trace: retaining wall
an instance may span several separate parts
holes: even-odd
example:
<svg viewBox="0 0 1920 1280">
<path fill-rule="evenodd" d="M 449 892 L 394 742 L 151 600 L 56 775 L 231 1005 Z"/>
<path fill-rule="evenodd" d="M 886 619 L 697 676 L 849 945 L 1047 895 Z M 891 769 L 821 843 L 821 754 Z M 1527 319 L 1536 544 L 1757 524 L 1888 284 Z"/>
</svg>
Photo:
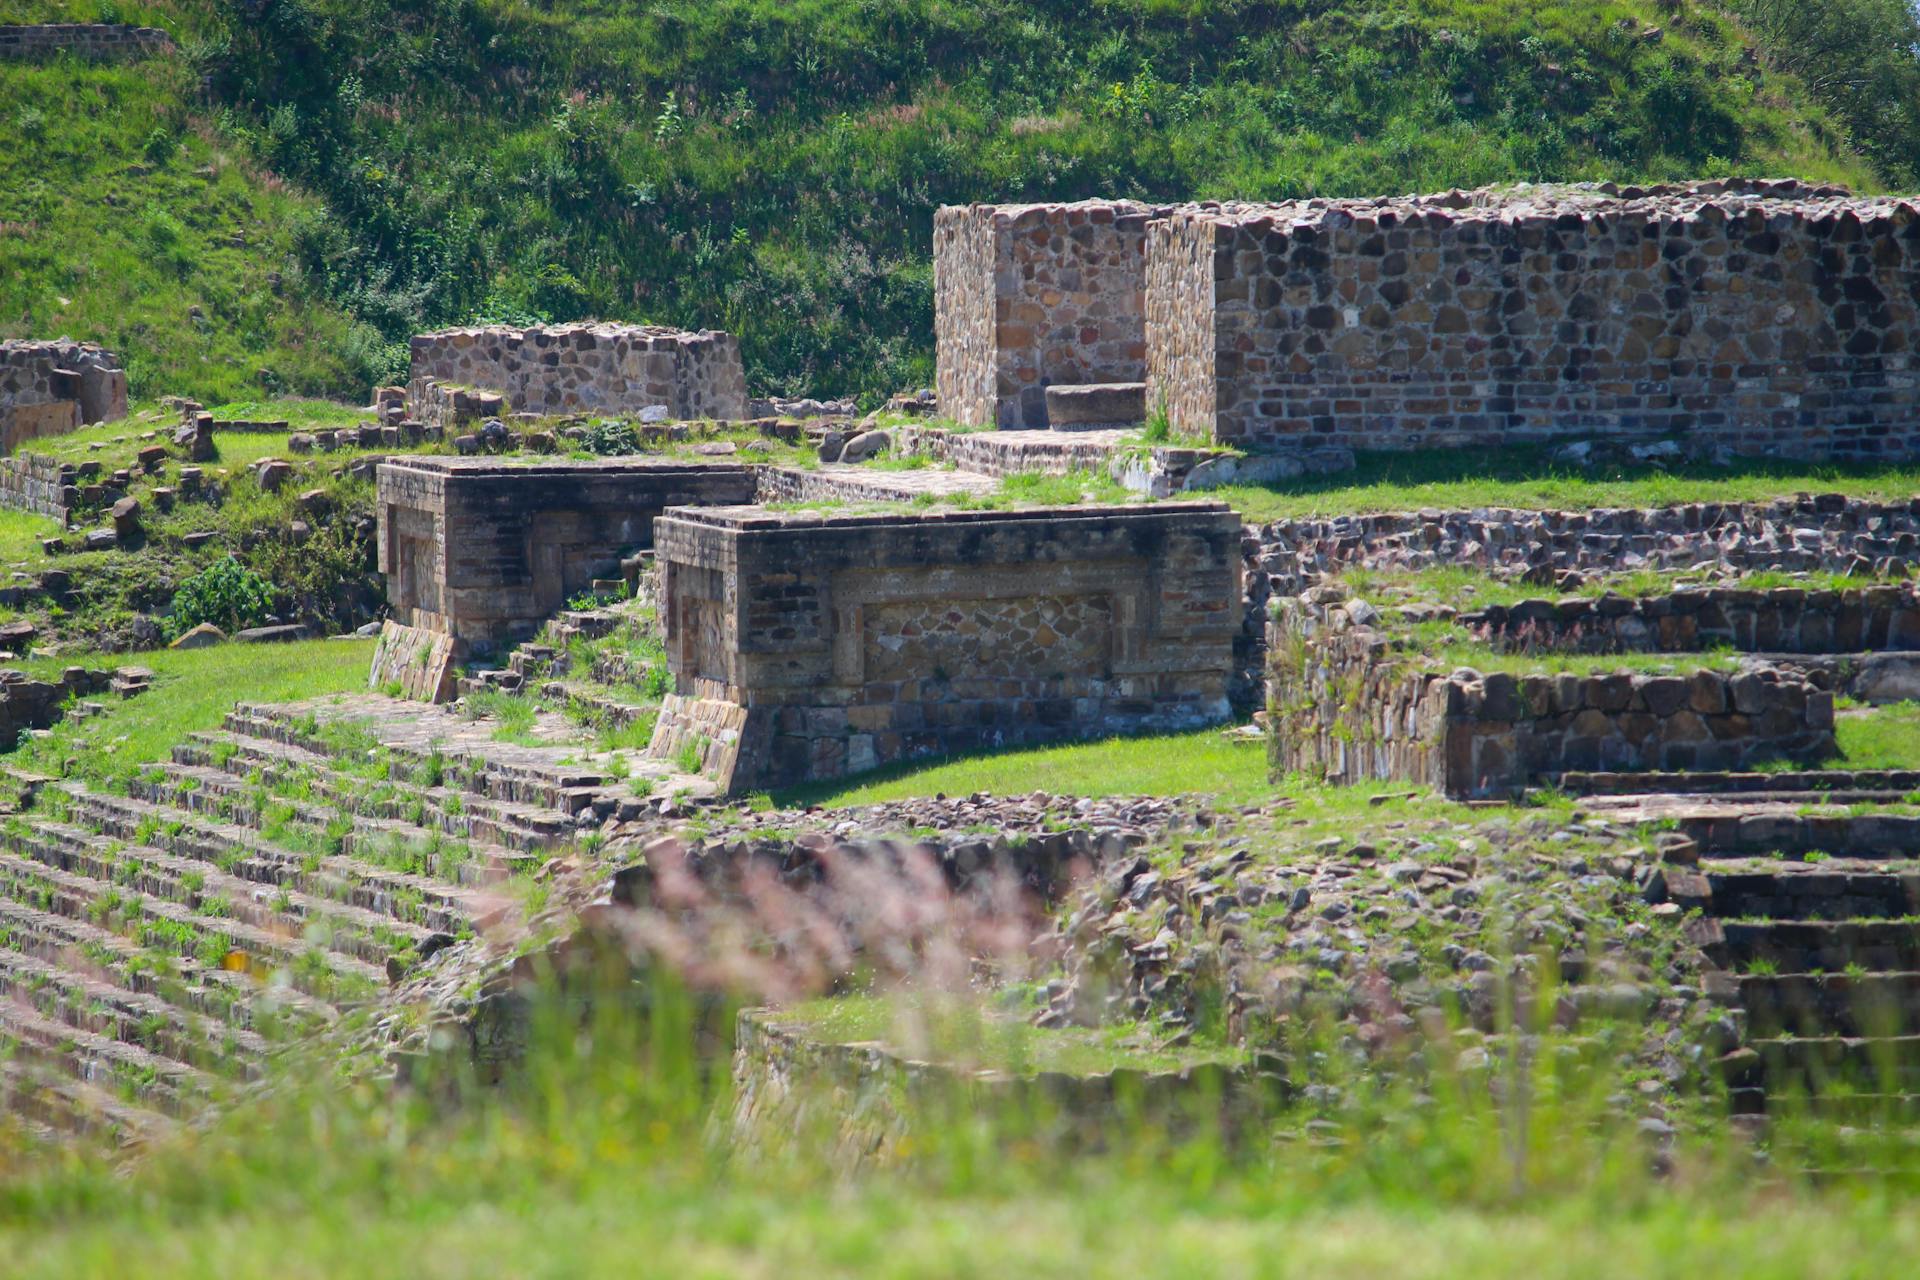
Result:
<svg viewBox="0 0 1920 1280">
<path fill-rule="evenodd" d="M 1593 675 L 1491 672 L 1437 667 L 1405 643 L 1370 627 L 1342 625 L 1337 614 L 1302 604 L 1283 610 L 1268 634 L 1269 753 L 1275 775 L 1301 771 L 1343 784 L 1394 779 L 1428 785 L 1457 797 L 1503 797 L 1568 771 L 1736 769 L 1771 759 L 1808 760 L 1833 750 L 1833 698 L 1804 679 L 1775 670 L 1729 672 L 1704 668 L 1676 675 L 1618 672 Z"/>
<path fill-rule="evenodd" d="M 138 58 L 174 52 L 175 46 L 170 34 L 161 29 L 120 24 L 59 23 L 55 24 L 0 25 L 0 59 L 44 57 L 60 53 L 71 53 L 80 57 L 106 60 Z"/>
</svg>

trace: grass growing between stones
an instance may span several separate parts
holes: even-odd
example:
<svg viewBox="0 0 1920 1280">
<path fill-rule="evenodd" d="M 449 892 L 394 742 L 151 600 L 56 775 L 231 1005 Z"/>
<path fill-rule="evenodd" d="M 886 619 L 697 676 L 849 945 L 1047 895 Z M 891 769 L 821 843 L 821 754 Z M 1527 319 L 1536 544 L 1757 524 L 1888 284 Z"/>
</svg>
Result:
<svg viewBox="0 0 1920 1280">
<path fill-rule="evenodd" d="M 1920 493 L 1920 468 L 1912 465 L 1815 465 L 1783 460 L 1741 459 L 1726 467 L 1690 463 L 1672 466 L 1603 466 L 1578 471 L 1551 462 L 1543 447 L 1505 446 L 1497 450 L 1438 450 L 1360 454 L 1355 470 L 1264 486 L 1228 486 L 1207 495 L 1228 501 L 1250 521 L 1266 521 L 1422 509 L 1651 507 L 1693 502 L 1756 502 L 1806 492 L 1842 492 L 1861 499 L 1904 500 Z"/>
<path fill-rule="evenodd" d="M 126 777 L 145 764 L 165 758 L 174 744 L 187 734 L 215 729 L 237 700 L 278 702 L 364 689 L 374 644 L 372 640 L 325 640 L 272 645 L 229 644 L 202 650 L 170 650 L 86 659 L 94 663 L 147 665 L 155 674 L 152 690 L 126 702 L 103 696 L 104 713 L 84 720 L 63 720 L 48 737 L 28 740 L 6 762 L 47 773 L 70 773 L 103 783 Z M 28 673 L 47 679 L 78 659 L 71 657 L 23 663 Z"/>
<path fill-rule="evenodd" d="M 1568 1051 L 1506 1076 L 1436 1072 L 1431 1090 L 1350 1087 L 1336 1100 L 1235 1117 L 1255 1139 L 1230 1145 L 1204 1131 L 1185 1138 L 1122 1106 L 1103 1118 L 1109 1142 L 1095 1153 L 1057 1142 L 1058 1118 L 970 1090 L 903 1101 L 906 1133 L 851 1170 L 826 1153 L 850 1113 L 827 1106 L 746 1146 L 737 1144 L 725 1076 L 693 1057 L 688 1019 L 665 1012 L 645 1021 L 611 1017 L 537 1030 L 526 1071 L 504 1087 L 400 1091 L 323 1074 L 247 1101 L 215 1124 L 161 1139 L 126 1167 L 124 1154 L 85 1147 L 59 1155 L 0 1142 L 0 1245 L 12 1276 L 356 1275 L 747 1276 L 1347 1276 L 1407 1280 L 1453 1277 L 1741 1277 L 1745 1280 L 1902 1275 L 1920 1244 L 1920 1219 L 1906 1210 L 1911 1161 L 1831 1182 L 1796 1176 L 1794 1159 L 1758 1164 L 1748 1144 L 1715 1124 L 1682 1133 L 1663 1178 L 1633 1124 L 1605 1118 L 1605 1102 L 1624 1082 Z M 1831 1127 L 1802 1135 L 1816 1152 L 1846 1150 Z"/>
</svg>

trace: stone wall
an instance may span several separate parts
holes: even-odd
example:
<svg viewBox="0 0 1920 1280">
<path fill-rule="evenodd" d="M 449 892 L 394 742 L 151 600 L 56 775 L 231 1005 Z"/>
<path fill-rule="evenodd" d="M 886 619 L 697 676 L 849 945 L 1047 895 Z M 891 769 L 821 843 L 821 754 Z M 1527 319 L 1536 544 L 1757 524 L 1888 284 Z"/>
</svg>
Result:
<svg viewBox="0 0 1920 1280">
<path fill-rule="evenodd" d="M 684 463 L 654 459 L 527 463 L 476 458 L 415 457 L 385 461 L 378 469 L 379 558 L 394 619 L 404 625 L 451 635 L 462 652 L 526 638 L 596 577 L 618 576 L 621 554 L 653 545 L 653 519 L 669 506 L 750 502 L 755 482 L 750 468 L 727 462 Z"/>
<path fill-rule="evenodd" d="M 0 459 L 0 506 L 52 517 L 66 524 L 70 511 L 82 503 L 78 472 L 74 464 L 58 461 L 47 455 L 27 453 Z"/>
<path fill-rule="evenodd" d="M 730 792 L 840 777 L 892 761 L 1026 743 L 1195 726 L 1225 720 L 1233 639 L 1240 626 L 1239 521 L 1224 505 L 1211 503 L 916 515 L 833 515 L 746 508 L 673 511 L 655 526 L 671 667 L 677 684 L 655 730 L 654 754 L 677 754 L 691 742 Z"/>
<path fill-rule="evenodd" d="M 1617 672 L 1589 675 L 1541 672 L 1519 674 L 1440 668 L 1381 630 L 1345 623 L 1338 612 L 1295 602 L 1274 619 L 1268 639 L 1269 751 L 1274 773 L 1303 772 L 1341 783 L 1403 779 L 1461 797 L 1503 797 L 1568 771 L 1733 769 L 1775 759 L 1806 760 L 1833 750 L 1833 696 L 1786 672 L 1701 669 L 1674 675 Z"/>
<path fill-rule="evenodd" d="M 1643 652 L 1684 653 L 1723 647 L 1749 653 L 1808 654 L 1856 654 L 1868 651 L 1920 649 L 1920 604 L 1911 585 L 1876 585 L 1850 590 L 1810 590 L 1796 586 L 1765 589 L 1683 587 L 1662 595 L 1545 598 L 1458 614 L 1457 622 L 1497 649 L 1512 651 L 1537 648 L 1586 653 Z"/>
<path fill-rule="evenodd" d="M 421 420 L 448 427 L 428 414 L 460 403 L 446 388 L 498 393 L 512 411 L 541 414 L 581 413 L 640 414 L 652 408 L 676 419 L 744 419 L 747 415 L 746 387 L 737 340 L 729 333 L 707 330 L 692 332 L 663 327 L 602 323 L 580 323 L 519 329 L 502 326 L 452 329 L 412 338 L 409 398 Z"/>
<path fill-rule="evenodd" d="M 1125 201 L 1085 201 L 1069 204 L 947 206 L 936 212 L 934 239 L 938 401 L 944 414 L 967 426 L 1046 427 L 1045 389 L 1049 384 L 1137 383 L 1145 376 L 1144 269 L 1147 222 L 1168 209 Z"/>
<path fill-rule="evenodd" d="M 127 378 L 115 355 L 94 344 L 64 338 L 50 341 L 20 340 L 0 341 L 0 452 L 11 454 L 25 441 L 72 431 L 82 424 L 117 420 L 127 415 Z"/>
<path fill-rule="evenodd" d="M 1695 446 L 1756 455 L 1825 458 L 1911 457 L 1920 446 L 1920 390 L 1911 349 L 1920 329 L 1920 224 L 1914 203 L 1792 183 L 1715 182 L 1680 188 L 1534 188 L 1367 201 L 1315 201 L 1176 210 L 1154 220 L 1148 236 L 1149 398 L 1165 402 L 1175 427 L 1241 445 L 1339 444 L 1358 449 L 1487 446 L 1576 435 L 1682 436 Z"/>
<path fill-rule="evenodd" d="M 42 57 L 65 52 L 84 58 L 107 59 L 131 59 L 174 52 L 175 46 L 169 34 L 161 29 L 120 24 L 90 23 L 58 23 L 25 25 L 0 25 L 0 59 Z"/>
<path fill-rule="evenodd" d="M 1920 563 L 1920 498 L 1882 503 L 1826 493 L 1752 503 L 1699 503 L 1658 508 L 1576 511 L 1492 509 L 1369 514 L 1272 522 L 1249 529 L 1250 582 L 1275 595 L 1296 595 L 1326 577 L 1357 568 L 1396 570 L 1458 564 L 1550 584 L 1566 573 L 1717 566 L 1736 571 L 1781 570 L 1886 575 Z"/>
</svg>

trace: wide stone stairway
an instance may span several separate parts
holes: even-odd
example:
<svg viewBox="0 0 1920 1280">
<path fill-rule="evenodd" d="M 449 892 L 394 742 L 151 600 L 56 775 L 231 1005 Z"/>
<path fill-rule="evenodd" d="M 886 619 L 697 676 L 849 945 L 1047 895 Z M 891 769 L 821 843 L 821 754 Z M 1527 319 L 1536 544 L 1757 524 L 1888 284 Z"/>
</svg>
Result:
<svg viewBox="0 0 1920 1280">
<path fill-rule="evenodd" d="M 1735 1111 L 1752 1115 L 1805 1105 L 1862 1118 L 1920 1119 L 1920 813 L 1850 809 L 1863 798 L 1888 799 L 1895 784 L 1912 785 L 1912 775 L 1737 775 L 1752 791 L 1724 778 L 1711 780 L 1718 794 L 1617 796 L 1600 808 L 1622 814 L 1636 800 L 1665 828 L 1656 838 L 1668 856 L 1652 895 L 1695 914 L 1685 928 L 1707 961 L 1706 992 L 1736 1010 L 1745 1041 L 1721 1062 Z M 1778 786 L 1759 791 L 1761 776 Z"/>
<path fill-rule="evenodd" d="M 474 932 L 511 935 L 522 917 L 524 876 L 586 828 L 633 805 L 633 786 L 563 747 L 492 742 L 487 727 L 377 697 L 307 705 L 236 707 L 221 732 L 193 735 L 121 791 L 11 773 L 20 811 L 0 825 L 0 1106 L 51 1132 L 104 1128 L 132 1139 L 259 1073 L 276 1046 L 352 1016 L 413 963 Z"/>
</svg>

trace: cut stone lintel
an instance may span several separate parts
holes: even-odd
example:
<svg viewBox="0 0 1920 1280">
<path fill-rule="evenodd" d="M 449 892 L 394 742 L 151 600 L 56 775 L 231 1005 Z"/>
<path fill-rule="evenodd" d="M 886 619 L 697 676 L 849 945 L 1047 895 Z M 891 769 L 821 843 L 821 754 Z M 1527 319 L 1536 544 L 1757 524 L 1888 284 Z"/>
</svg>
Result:
<svg viewBox="0 0 1920 1280">
<path fill-rule="evenodd" d="M 1223 503 L 902 515 L 848 515 L 727 507 L 671 511 L 656 524 L 670 667 L 677 685 L 658 721 L 651 751 L 671 759 L 691 749 L 730 792 L 842 777 L 891 761 L 1039 742 L 1188 728 L 1225 721 L 1241 597 L 1238 517 Z"/>
<path fill-rule="evenodd" d="M 671 505 L 751 502 L 756 489 L 752 469 L 735 463 L 632 459 L 545 461 L 533 465 L 484 458 L 418 457 L 383 462 L 378 473 L 379 560 L 394 618 L 405 625 L 451 635 L 460 654 L 524 639 L 595 579 L 616 575 L 621 556 L 653 546 L 653 520 Z"/>
</svg>

